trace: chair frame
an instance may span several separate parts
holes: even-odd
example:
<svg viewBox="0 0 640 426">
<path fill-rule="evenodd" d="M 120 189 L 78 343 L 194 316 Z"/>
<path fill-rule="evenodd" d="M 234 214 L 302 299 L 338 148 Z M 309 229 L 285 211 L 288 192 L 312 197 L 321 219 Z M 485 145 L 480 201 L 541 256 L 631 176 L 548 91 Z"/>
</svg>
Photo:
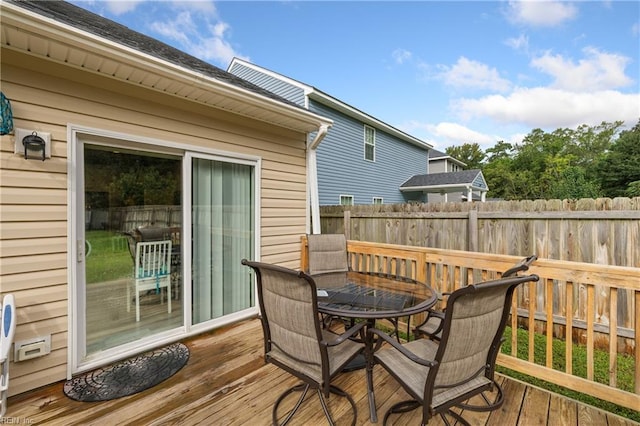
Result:
<svg viewBox="0 0 640 426">
<path fill-rule="evenodd" d="M 426 318 L 414 328 L 414 337 L 424 336 L 433 340 L 440 340 L 443 326 L 444 314 L 444 308 L 442 311 L 433 309 L 428 309 Z M 519 272 L 523 272 L 527 271 L 533 262 L 537 260 L 537 255 L 534 254 L 524 258 L 501 274 L 501 278 L 506 278 L 516 276 Z M 428 331 L 422 328 L 427 324 L 431 321 L 433 329 Z M 443 295 L 450 296 L 450 292 L 443 293 Z M 435 320 L 439 323 L 434 324 Z"/>
<path fill-rule="evenodd" d="M 171 297 L 171 264 L 172 244 L 171 240 L 140 242 L 136 243 L 136 250 L 134 266 L 134 280 L 133 285 L 135 294 L 136 318 L 136 322 L 140 322 L 140 292 L 143 291 L 155 290 L 160 292 L 161 303 L 164 303 L 164 297 L 163 288 L 167 288 L 167 307 L 168 313 L 172 312 Z M 127 312 L 130 311 L 130 286 L 127 286 Z M 154 256 L 153 260 L 146 257 L 150 255 Z"/>
<path fill-rule="evenodd" d="M 502 388 L 494 379 L 496 359 L 503 341 L 503 333 L 509 316 L 514 290 L 521 284 L 527 282 L 537 282 L 540 278 L 536 275 L 514 276 L 467 286 L 459 289 L 452 293 L 448 301 L 449 309 L 445 310 L 441 339 L 437 341 L 422 339 L 410 343 L 411 347 L 417 348 L 430 346 L 435 352 L 433 359 L 423 359 L 379 329 L 368 329 L 367 339 L 377 339 L 372 362 L 382 365 L 398 382 L 413 399 L 394 404 L 385 414 L 383 424 L 386 424 L 390 414 L 410 411 L 422 407 L 422 424 L 426 424 L 431 417 L 439 414 L 445 423 L 449 424 L 445 415 L 449 415 L 462 424 L 469 424 L 461 415 L 451 410 L 453 406 L 472 411 L 488 411 L 498 409 L 504 401 Z M 450 385 L 447 389 L 460 389 L 459 395 L 437 406 L 432 406 L 433 398 L 442 387 L 436 388 L 435 384 L 438 377 L 440 364 L 446 352 L 449 341 L 456 336 L 450 335 L 455 304 L 461 297 L 471 297 L 490 291 L 497 290 L 498 286 L 505 290 L 500 320 L 488 351 L 484 367 L 461 382 Z M 407 384 L 402 381 L 402 377 L 393 370 L 376 352 L 384 342 L 391 345 L 397 352 L 416 364 L 416 368 L 425 367 L 429 369 L 422 394 L 418 394 Z M 477 395 L 481 395 L 486 405 L 469 404 L 464 402 Z M 487 379 L 483 384 L 472 385 L 471 381 L 482 375 Z M 488 391 L 497 393 L 492 402 L 484 393 Z"/>
<path fill-rule="evenodd" d="M 251 268 L 256 276 L 261 321 L 264 337 L 265 362 L 273 364 L 300 379 L 303 382 L 285 390 L 277 399 L 272 410 L 272 420 L 274 425 L 278 425 L 278 408 L 281 402 L 290 394 L 297 391 L 302 392 L 296 404 L 283 420 L 282 425 L 286 425 L 301 406 L 309 389 L 314 389 L 319 397 L 323 411 L 329 423 L 334 425 L 326 400 L 331 393 L 347 398 L 352 408 L 354 415 L 352 425 L 356 424 L 357 412 L 355 403 L 351 396 L 340 388 L 331 384 L 331 380 L 343 371 L 343 368 L 364 350 L 364 343 L 357 343 L 361 347 L 338 365 L 330 365 L 329 348 L 340 345 L 348 341 L 354 344 L 351 338 L 359 334 L 366 324 L 360 323 L 355 325 L 340 335 L 335 334 L 335 338 L 327 339 L 327 331 L 322 331 L 321 322 L 318 311 L 316 284 L 311 276 L 305 273 L 274 265 L 243 259 L 241 263 Z M 319 381 L 299 371 L 294 367 L 271 356 L 272 348 L 278 344 L 272 340 L 270 322 L 264 299 L 264 291 L 262 281 L 262 274 L 264 270 L 285 274 L 309 286 L 310 299 L 315 331 L 317 339 L 321 362 L 321 380 Z M 286 354 L 289 358 L 296 359 L 294 355 Z"/>
</svg>

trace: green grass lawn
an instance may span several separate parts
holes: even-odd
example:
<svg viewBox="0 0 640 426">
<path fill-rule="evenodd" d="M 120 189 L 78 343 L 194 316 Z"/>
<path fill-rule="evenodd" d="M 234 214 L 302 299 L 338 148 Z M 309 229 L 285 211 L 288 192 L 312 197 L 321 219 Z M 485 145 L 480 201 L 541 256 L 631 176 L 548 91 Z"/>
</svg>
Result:
<svg viewBox="0 0 640 426">
<path fill-rule="evenodd" d="M 497 371 L 514 378 L 582 402 L 636 421 L 640 423 L 640 412 L 624 407 L 584 394 L 511 370 L 497 366 Z M 617 362 L 617 388 L 634 393 L 634 360 L 632 356 L 618 353 Z M 609 352 L 595 349 L 594 354 L 594 381 L 608 385 L 609 375 Z M 587 350 L 585 345 L 574 344 L 572 355 L 573 374 L 579 377 L 586 378 L 586 354 Z M 558 339 L 553 339 L 553 355 L 552 364 L 554 370 L 565 371 L 565 341 Z M 546 336 L 536 333 L 534 337 L 534 363 L 541 365 L 546 365 Z M 518 344 L 517 357 L 521 359 L 528 359 L 528 331 L 518 329 Z M 505 341 L 502 346 L 502 353 L 511 354 L 511 336 L 512 330 L 508 327 L 505 331 Z"/>
<path fill-rule="evenodd" d="M 86 231 L 86 238 L 87 244 L 85 249 L 87 254 L 86 259 L 86 281 L 88 284 L 114 280 L 126 277 L 131 277 L 133 273 L 133 262 L 127 244 L 126 238 L 117 233 L 109 231 Z"/>
</svg>

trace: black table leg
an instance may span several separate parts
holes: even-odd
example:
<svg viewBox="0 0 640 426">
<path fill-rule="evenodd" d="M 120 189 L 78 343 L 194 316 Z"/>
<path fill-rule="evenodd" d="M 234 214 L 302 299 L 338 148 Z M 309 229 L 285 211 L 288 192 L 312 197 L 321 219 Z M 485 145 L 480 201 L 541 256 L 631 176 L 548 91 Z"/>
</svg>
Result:
<svg viewBox="0 0 640 426">
<path fill-rule="evenodd" d="M 367 390 L 370 412 L 370 421 L 373 423 L 377 423 L 377 414 L 373 384 L 373 372 L 374 362 L 373 358 L 374 344 L 373 335 L 367 333 L 365 339 L 365 347 L 364 351 L 366 362 L 366 374 Z M 375 320 L 370 320 L 368 323 L 367 328 L 375 326 Z"/>
</svg>

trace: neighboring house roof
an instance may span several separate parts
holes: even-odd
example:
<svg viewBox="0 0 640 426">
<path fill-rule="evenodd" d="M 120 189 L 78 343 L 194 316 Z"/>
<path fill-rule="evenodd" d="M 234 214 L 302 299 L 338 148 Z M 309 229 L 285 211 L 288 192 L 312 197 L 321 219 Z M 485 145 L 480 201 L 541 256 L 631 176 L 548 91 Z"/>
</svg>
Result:
<svg viewBox="0 0 640 426">
<path fill-rule="evenodd" d="M 462 167 L 466 167 L 466 163 L 463 162 L 455 158 L 444 152 L 439 151 L 432 148 L 429 152 L 429 161 L 446 160 L 450 161 L 457 164 Z"/>
<path fill-rule="evenodd" d="M 332 125 L 332 121 L 317 115 L 277 95 L 159 41 L 69 3 L 61 1 L 26 1 L 4 0 L 0 3 L 3 31 L 3 43 L 7 48 L 22 51 L 72 66 L 175 96 L 301 132 L 316 132 L 320 126 Z M 26 11 L 31 14 L 30 20 L 23 15 Z"/>
<path fill-rule="evenodd" d="M 448 172 L 429 174 L 414 175 L 401 185 L 400 190 L 405 191 L 439 192 L 445 190 L 445 192 L 452 192 L 451 190 L 457 189 L 464 190 L 470 187 L 475 190 L 489 191 L 481 171 L 477 169 L 469 170 L 457 172 Z"/>
<path fill-rule="evenodd" d="M 427 149 L 431 149 L 432 145 L 420 139 L 410 135 L 368 114 L 326 93 L 312 86 L 239 58 L 234 58 L 227 69 L 230 70 L 236 63 L 246 67 L 254 69 L 272 77 L 279 79 L 299 88 L 304 91 L 305 96 L 315 101 L 371 126 L 386 132 L 399 139 L 417 146 Z"/>
</svg>

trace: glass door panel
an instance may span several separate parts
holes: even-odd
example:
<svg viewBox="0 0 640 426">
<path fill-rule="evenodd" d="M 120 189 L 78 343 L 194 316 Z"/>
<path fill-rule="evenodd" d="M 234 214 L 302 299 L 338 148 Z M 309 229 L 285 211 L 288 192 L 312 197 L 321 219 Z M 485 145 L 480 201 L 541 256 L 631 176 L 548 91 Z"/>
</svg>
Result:
<svg viewBox="0 0 640 426">
<path fill-rule="evenodd" d="M 255 306 L 253 282 L 245 267 L 240 263 L 243 258 L 252 258 L 254 251 L 254 213 L 255 208 L 254 191 L 254 166 L 202 158 L 193 158 L 192 163 L 192 302 L 192 323 L 198 324 Z"/>
<path fill-rule="evenodd" d="M 182 157 L 84 143 L 83 147 L 84 185 L 84 246 L 84 276 L 84 325 L 87 356 L 182 326 L 183 322 L 182 261 Z M 167 257 L 162 260 L 160 254 L 168 249 Z M 155 263 L 149 267 L 153 254 Z"/>
</svg>

